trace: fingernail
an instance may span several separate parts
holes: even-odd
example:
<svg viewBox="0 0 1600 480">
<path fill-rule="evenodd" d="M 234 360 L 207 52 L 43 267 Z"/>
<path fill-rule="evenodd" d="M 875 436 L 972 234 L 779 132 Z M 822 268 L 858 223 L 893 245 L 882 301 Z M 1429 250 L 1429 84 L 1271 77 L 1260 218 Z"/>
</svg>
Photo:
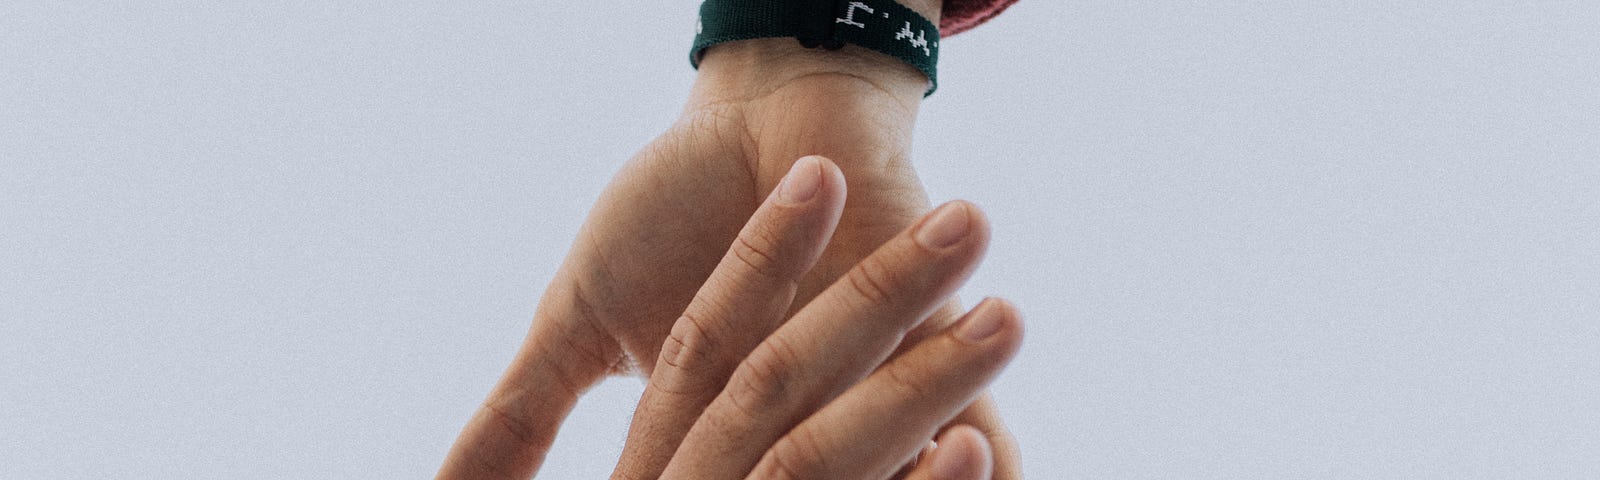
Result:
<svg viewBox="0 0 1600 480">
<path fill-rule="evenodd" d="M 804 203 L 815 197 L 820 186 L 822 173 L 819 161 L 813 157 L 805 157 L 796 162 L 785 176 L 778 188 L 778 197 L 781 202 L 792 205 Z"/>
<path fill-rule="evenodd" d="M 994 299 L 985 299 L 956 330 L 956 336 L 970 343 L 977 343 L 996 334 L 1002 327 L 1001 309 L 997 306 L 998 301 Z"/>
<path fill-rule="evenodd" d="M 982 462 L 981 453 L 973 451 L 973 447 L 965 442 L 950 438 L 932 453 L 931 468 L 934 478 L 942 480 L 958 480 L 970 478 L 974 478 L 974 471 L 979 469 Z"/>
<path fill-rule="evenodd" d="M 915 240 L 924 247 L 935 249 L 947 247 L 955 244 L 967 236 L 970 229 L 969 215 L 964 206 L 952 202 L 944 205 L 937 209 L 919 228 L 914 236 Z"/>
</svg>

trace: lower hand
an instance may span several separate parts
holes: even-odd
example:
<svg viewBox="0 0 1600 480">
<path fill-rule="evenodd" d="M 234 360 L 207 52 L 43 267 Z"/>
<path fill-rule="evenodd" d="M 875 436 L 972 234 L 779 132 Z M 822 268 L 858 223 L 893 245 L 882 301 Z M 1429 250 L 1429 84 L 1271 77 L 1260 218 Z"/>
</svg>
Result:
<svg viewBox="0 0 1600 480">
<path fill-rule="evenodd" d="M 836 52 L 785 50 L 784 42 L 745 41 L 716 46 L 707 53 L 689 105 L 680 121 L 644 150 L 618 174 L 596 204 L 560 271 L 546 290 L 522 349 L 463 433 L 446 464 L 447 472 L 462 466 L 495 464 L 507 478 L 524 478 L 538 467 L 562 419 L 583 390 L 608 374 L 651 374 L 674 324 L 748 218 L 796 158 L 812 153 L 845 160 L 838 166 L 851 183 L 852 194 L 820 260 L 795 286 L 795 304 L 804 305 L 928 209 L 927 199 L 909 163 L 910 129 L 926 81 L 906 66 L 857 58 L 869 54 L 850 47 Z M 981 397 L 955 421 L 979 427 L 995 451 L 995 478 L 1018 478 L 1015 449 L 989 402 Z M 936 333 L 956 320 L 962 308 L 948 300 L 907 336 L 907 344 Z"/>
<path fill-rule="evenodd" d="M 935 449 L 916 465 L 906 466 L 937 432 L 973 400 L 1016 351 L 1022 331 L 1015 310 L 999 299 L 986 300 L 951 327 L 912 343 L 902 354 L 891 356 L 906 334 L 927 318 L 973 272 L 987 243 L 987 226 L 980 212 L 962 201 L 945 205 L 881 246 L 804 306 L 791 305 L 799 281 L 815 265 L 838 222 L 845 198 L 844 178 L 833 164 L 820 157 L 800 162 L 750 220 L 674 324 L 635 413 L 627 445 L 614 479 L 823 478 L 982 480 L 990 478 L 994 453 L 982 432 L 966 424 L 947 428 Z M 476 476 L 505 471 L 490 458 L 479 456 L 480 463 L 454 463 L 441 476 Z"/>
<path fill-rule="evenodd" d="M 626 448 L 613 479 L 821 478 L 982 480 L 990 478 L 993 457 L 989 443 L 974 427 L 963 425 L 949 429 L 928 461 L 902 469 L 935 434 L 969 404 L 1012 356 L 1020 342 L 1020 323 L 1014 309 L 1001 299 L 986 300 L 951 327 L 912 343 L 899 355 L 890 358 L 903 339 L 947 299 L 976 266 L 987 244 L 987 225 L 979 211 L 964 202 L 951 202 L 923 218 L 916 226 L 899 233 L 790 316 L 795 289 L 823 252 L 844 204 L 844 179 L 829 161 L 816 156 L 796 164 L 772 197 L 758 210 L 672 328 L 634 417 Z"/>
</svg>

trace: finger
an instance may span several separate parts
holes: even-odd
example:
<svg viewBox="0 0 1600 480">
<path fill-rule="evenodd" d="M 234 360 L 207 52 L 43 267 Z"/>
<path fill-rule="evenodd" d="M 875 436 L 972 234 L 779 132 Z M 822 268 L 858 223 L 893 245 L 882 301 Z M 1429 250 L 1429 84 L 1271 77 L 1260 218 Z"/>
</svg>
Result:
<svg viewBox="0 0 1600 480">
<path fill-rule="evenodd" d="M 903 480 L 989 480 L 993 462 L 992 452 L 985 435 L 977 428 L 966 425 L 959 425 L 949 428 L 938 440 L 938 448 L 934 449 L 929 456 L 919 463 Z"/>
<path fill-rule="evenodd" d="M 937 441 L 931 440 L 926 443 L 912 461 L 903 468 L 903 470 L 909 470 L 917 465 L 919 462 L 924 461 L 929 457 L 938 446 Z"/>
<path fill-rule="evenodd" d="M 972 401 L 1016 353 L 1022 339 L 1021 322 L 1014 308 L 1001 299 L 990 299 L 983 302 L 955 326 L 888 363 L 790 431 L 767 451 L 749 477 L 764 479 L 855 478 L 887 478 L 914 456 L 928 438 Z M 861 438 L 872 437 L 870 448 L 863 448 Z"/>
<path fill-rule="evenodd" d="M 992 399 L 987 395 L 983 395 L 953 420 L 953 424 L 965 424 L 977 428 L 984 433 L 992 449 L 994 464 L 993 480 L 1022 480 L 1020 455 L 1016 442 L 1006 427 Z M 965 309 L 961 307 L 960 302 L 952 296 L 922 323 L 907 333 L 892 358 L 904 352 L 925 338 L 935 335 L 955 322 Z M 807 294 L 807 286 L 803 283 L 797 299 L 804 299 L 816 293 Z M 813 271 L 812 277 L 825 267 L 830 257 L 825 257 Z M 830 246 L 830 255 L 838 254 L 834 250 L 840 241 L 837 237 Z M 846 269 L 837 269 L 834 277 L 842 276 Z M 876 243 L 883 243 L 893 235 L 886 235 Z M 854 256 L 857 261 L 866 254 Z M 848 207 L 844 219 L 849 220 Z M 812 292 L 822 289 L 813 287 Z"/>
<path fill-rule="evenodd" d="M 469 478 L 475 479 L 528 478 L 537 470 L 553 442 L 559 427 L 582 392 L 607 374 L 620 358 L 620 349 L 598 332 L 583 316 L 587 310 L 571 285 L 562 280 L 571 277 L 559 274 L 541 300 L 533 325 L 521 348 L 500 380 L 457 438 L 436 477 L 442 479 Z"/>
<path fill-rule="evenodd" d="M 933 452 L 937 447 L 937 441 L 929 440 L 916 455 L 914 455 L 911 461 L 901 466 L 900 469 L 890 478 L 897 479 L 903 479 L 921 462 L 923 462 L 930 458 Z"/>
<path fill-rule="evenodd" d="M 983 433 L 990 447 L 993 461 L 993 480 L 1022 480 L 1021 463 L 1019 449 L 1016 441 L 1005 426 L 990 395 L 983 394 L 952 420 L 952 424 L 964 424 L 976 428 Z"/>
<path fill-rule="evenodd" d="M 637 409 L 621 459 L 612 477 L 619 479 L 654 479 L 660 475 L 682 439 L 707 404 L 719 393 L 737 364 L 784 319 L 799 282 L 821 255 L 842 211 L 845 194 L 844 177 L 832 163 L 818 156 L 800 159 L 737 236 L 730 249 L 674 325 L 662 349 Z"/>
<path fill-rule="evenodd" d="M 997 480 L 1018 480 L 1022 479 L 1019 451 L 1015 441 L 1004 424 L 992 399 L 986 394 L 981 395 L 946 427 L 962 424 L 976 428 L 984 434 L 991 448 L 994 468 L 992 479 Z M 947 302 L 919 326 L 908 333 L 891 359 L 903 353 L 926 338 L 937 335 L 956 321 L 962 315 L 958 301 L 952 300 Z"/>
<path fill-rule="evenodd" d="M 907 332 L 934 309 L 968 277 L 980 259 L 988 239 L 987 223 L 979 210 L 968 203 L 952 202 L 925 216 L 919 224 L 897 236 L 863 260 L 754 349 L 729 379 L 728 384 L 693 426 L 665 473 L 664 478 L 731 478 L 745 475 L 769 446 L 791 428 L 880 365 Z"/>
</svg>

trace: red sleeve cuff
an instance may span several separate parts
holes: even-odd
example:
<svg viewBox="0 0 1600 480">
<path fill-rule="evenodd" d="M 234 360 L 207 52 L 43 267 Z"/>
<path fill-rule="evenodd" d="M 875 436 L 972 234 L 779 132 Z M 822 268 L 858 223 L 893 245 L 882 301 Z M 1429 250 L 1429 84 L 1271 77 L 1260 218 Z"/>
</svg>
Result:
<svg viewBox="0 0 1600 480">
<path fill-rule="evenodd" d="M 1018 0 L 944 0 L 941 14 L 940 29 L 941 36 L 948 37 L 965 31 L 975 27 L 998 15 Z"/>
</svg>

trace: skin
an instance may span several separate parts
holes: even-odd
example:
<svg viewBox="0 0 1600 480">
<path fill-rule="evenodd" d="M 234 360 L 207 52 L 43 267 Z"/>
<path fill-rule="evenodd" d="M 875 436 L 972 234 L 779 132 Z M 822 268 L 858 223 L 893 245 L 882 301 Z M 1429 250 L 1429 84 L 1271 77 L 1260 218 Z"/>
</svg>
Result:
<svg viewBox="0 0 1600 480">
<path fill-rule="evenodd" d="M 796 284 L 815 263 L 843 205 L 843 177 L 824 160 L 814 158 L 795 167 L 793 176 L 820 180 L 809 201 L 771 201 L 759 209 L 674 326 L 635 415 L 629 446 L 613 478 L 705 479 L 710 478 L 891 478 L 1001 370 L 1020 342 L 1020 324 L 1014 309 L 1001 300 L 987 300 L 953 327 L 918 342 L 904 354 L 885 362 L 906 334 L 942 303 L 976 266 L 987 243 L 987 225 L 978 209 L 961 201 L 948 204 L 884 244 L 792 316 L 787 314 Z M 988 478 L 987 443 L 952 443 L 953 460 L 922 463 L 906 475 L 944 475 L 931 478 Z M 778 192 L 794 192 L 789 181 Z"/>
<path fill-rule="evenodd" d="M 980 211 L 963 201 L 946 204 L 889 240 L 793 315 L 788 315 L 796 285 L 817 262 L 840 217 L 845 198 L 844 180 L 836 166 L 818 156 L 798 164 L 785 182 L 754 215 L 674 325 L 638 407 L 630 444 L 646 446 L 625 452 L 617 468 L 617 478 L 707 479 L 722 478 L 796 479 L 819 478 L 983 480 L 991 477 L 992 449 L 976 428 L 960 424 L 941 437 L 946 446 L 926 452 L 926 461 L 907 466 L 940 427 L 951 421 L 1011 359 L 1021 342 L 1021 324 L 1015 309 L 1001 299 L 987 299 L 950 327 L 915 343 L 904 354 L 889 358 L 908 332 L 925 320 L 975 269 L 988 242 L 988 225 Z M 688 432 L 679 442 L 661 443 L 662 432 Z M 449 473 L 479 478 L 491 471 Z"/>
<path fill-rule="evenodd" d="M 812 154 L 840 160 L 835 168 L 853 189 L 815 264 L 793 282 L 789 315 L 816 298 L 871 252 L 913 224 L 930 206 L 909 160 L 911 132 L 926 80 L 912 68 L 887 57 L 851 46 L 839 51 L 803 50 L 791 38 L 732 42 L 709 49 L 681 119 L 633 158 L 613 180 L 590 213 L 563 265 L 541 299 L 532 327 L 515 359 L 457 441 L 440 472 L 440 478 L 529 478 L 538 468 L 562 420 L 583 391 L 609 374 L 653 375 L 674 328 L 744 225 L 797 159 Z M 617 478 L 654 478 L 692 427 L 692 422 L 640 431 L 637 418 Z M 976 427 L 993 454 L 993 479 L 1019 478 L 1015 448 L 990 403 L 979 394 L 950 422 Z M 903 334 L 900 353 L 947 328 L 963 311 L 953 299 L 930 309 L 926 319 Z M 715 354 L 738 360 L 747 354 L 731 347 Z M 699 394 L 721 391 L 717 381 L 708 379 Z M 923 2 L 911 6 L 936 19 L 938 15 Z"/>
</svg>

